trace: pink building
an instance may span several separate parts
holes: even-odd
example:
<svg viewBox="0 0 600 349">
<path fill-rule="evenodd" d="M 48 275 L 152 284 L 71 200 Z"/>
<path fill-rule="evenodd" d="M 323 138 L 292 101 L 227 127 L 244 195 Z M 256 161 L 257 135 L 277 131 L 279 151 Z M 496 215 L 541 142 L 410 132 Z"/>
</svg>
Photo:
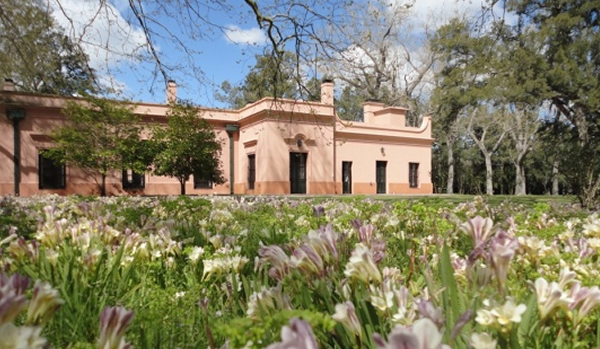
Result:
<svg viewBox="0 0 600 349">
<path fill-rule="evenodd" d="M 189 180 L 185 191 L 190 194 L 340 194 L 344 193 L 359 194 L 432 194 L 431 175 L 431 119 L 425 116 L 420 127 L 405 127 L 406 108 L 388 107 L 380 103 L 368 102 L 364 104 L 364 122 L 349 122 L 336 118 L 332 82 L 323 82 L 320 102 L 266 98 L 236 110 L 202 109 L 199 116 L 210 121 L 223 145 L 221 164 L 227 182 L 221 185 Z M 99 193 L 94 177 L 76 168 L 58 166 L 42 156 L 39 151 L 53 146 L 49 136 L 50 130 L 63 122 L 62 110 L 68 101 L 78 99 L 19 92 L 14 90 L 14 85 L 7 80 L 0 91 L 0 194 L 28 196 L 47 193 L 70 194 L 90 194 Z M 132 193 L 148 195 L 178 194 L 180 189 L 176 179 L 116 170 L 107 180 L 107 193 L 113 195 Z M 147 120 L 164 118 L 169 107 L 165 104 L 139 103 L 134 111 Z M 176 98 L 176 85 L 170 82 L 166 98 Z"/>
</svg>

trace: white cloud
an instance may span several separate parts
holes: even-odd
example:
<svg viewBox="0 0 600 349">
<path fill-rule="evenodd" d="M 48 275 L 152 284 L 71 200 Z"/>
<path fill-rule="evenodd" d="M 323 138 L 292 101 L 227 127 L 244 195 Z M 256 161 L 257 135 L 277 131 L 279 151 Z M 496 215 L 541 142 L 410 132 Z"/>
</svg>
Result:
<svg viewBox="0 0 600 349">
<path fill-rule="evenodd" d="M 117 67 L 123 62 L 132 62 L 147 53 L 146 41 L 143 31 L 139 28 L 131 26 L 121 13 L 127 9 L 122 0 L 118 0 L 114 3 L 94 0 L 50 0 L 49 3 L 56 21 L 66 30 L 68 35 L 76 42 L 78 42 L 90 58 L 90 66 L 98 71 L 106 71 Z"/>
<path fill-rule="evenodd" d="M 266 44 L 266 37 L 264 33 L 261 29 L 257 28 L 246 29 L 242 29 L 234 25 L 230 25 L 226 30 L 224 34 L 226 40 L 232 43 L 246 45 L 253 45 L 258 46 Z"/>
<path fill-rule="evenodd" d="M 404 4 L 410 6 L 411 19 L 418 23 L 426 24 L 433 29 L 448 23 L 449 19 L 459 16 L 473 17 L 481 14 L 483 8 L 489 6 L 489 0 L 397 0 L 397 4 Z M 493 8 L 499 16 L 502 12 L 500 6 L 500 2 Z"/>
</svg>

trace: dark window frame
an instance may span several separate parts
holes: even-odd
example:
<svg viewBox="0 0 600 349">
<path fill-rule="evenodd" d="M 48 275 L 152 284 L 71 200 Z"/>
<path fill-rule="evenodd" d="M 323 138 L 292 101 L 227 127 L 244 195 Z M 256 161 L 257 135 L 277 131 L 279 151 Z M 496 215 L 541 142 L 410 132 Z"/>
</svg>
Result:
<svg viewBox="0 0 600 349">
<path fill-rule="evenodd" d="M 41 150 L 38 154 L 38 185 L 39 189 L 66 189 L 66 164 L 58 164 L 50 158 L 44 157 Z"/>
<path fill-rule="evenodd" d="M 411 162 L 409 164 L 409 187 L 412 188 L 418 188 L 419 184 L 419 177 L 418 173 L 419 171 L 419 163 L 415 163 Z"/>
<path fill-rule="evenodd" d="M 203 180 L 199 178 L 199 176 L 194 175 L 193 181 L 194 185 L 194 189 L 213 189 L 213 182 L 209 180 Z"/>
<path fill-rule="evenodd" d="M 255 188 L 256 176 L 256 158 L 255 154 L 248 154 L 248 189 L 250 190 L 254 190 Z"/>
<path fill-rule="evenodd" d="M 122 174 L 122 185 L 123 189 L 129 190 L 144 189 L 145 187 L 145 173 L 138 173 L 130 169 L 123 169 Z M 131 174 L 131 179 L 129 175 L 129 174 Z"/>
</svg>

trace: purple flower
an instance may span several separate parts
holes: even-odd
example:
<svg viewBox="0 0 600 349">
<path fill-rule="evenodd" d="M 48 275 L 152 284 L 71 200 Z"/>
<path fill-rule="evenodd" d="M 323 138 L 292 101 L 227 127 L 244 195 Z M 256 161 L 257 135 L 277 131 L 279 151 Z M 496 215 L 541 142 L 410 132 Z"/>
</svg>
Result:
<svg viewBox="0 0 600 349">
<path fill-rule="evenodd" d="M 27 278 L 18 274 L 15 274 L 10 277 L 4 274 L 0 273 L 0 326 L 8 323 L 12 323 L 19 313 L 24 309 L 27 304 L 27 300 L 25 293 L 29 282 Z"/>
<path fill-rule="evenodd" d="M 269 345 L 266 349 L 318 349 L 317 343 L 314 337 L 313 331 L 309 324 L 302 320 L 293 317 L 290 321 L 290 326 L 283 326 L 281 334 L 282 341 L 280 342 Z"/>
<path fill-rule="evenodd" d="M 501 288 L 503 287 L 507 278 L 508 267 L 519 246 L 517 239 L 510 237 L 504 230 L 500 230 L 490 242 L 490 250 L 493 268 L 497 279 Z"/>
<path fill-rule="evenodd" d="M 377 348 L 382 349 L 435 349 L 450 348 L 446 345 L 442 345 L 442 341 L 443 335 L 432 321 L 427 318 L 422 318 L 414 322 L 411 327 L 406 327 L 399 325 L 393 328 L 388 337 L 388 342 L 385 342 L 381 336 L 376 333 L 372 336 Z"/>
<path fill-rule="evenodd" d="M 463 231 L 473 238 L 475 246 L 476 247 L 483 244 L 490 238 L 493 225 L 493 221 L 489 218 L 485 218 L 485 219 L 480 216 L 476 216 L 476 217 L 469 220 L 460 227 Z"/>
<path fill-rule="evenodd" d="M 129 311 L 122 307 L 105 307 L 100 317 L 100 336 L 98 344 L 98 349 L 127 349 L 132 348 L 131 344 L 125 342 L 124 334 L 127 328 L 130 324 L 134 316 L 133 312 Z"/>
</svg>

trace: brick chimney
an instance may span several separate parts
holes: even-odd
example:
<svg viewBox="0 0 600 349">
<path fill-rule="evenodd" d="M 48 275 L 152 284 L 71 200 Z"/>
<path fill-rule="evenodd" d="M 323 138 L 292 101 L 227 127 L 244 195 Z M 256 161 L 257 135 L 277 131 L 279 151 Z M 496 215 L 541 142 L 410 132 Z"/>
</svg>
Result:
<svg viewBox="0 0 600 349">
<path fill-rule="evenodd" d="M 5 78 L 3 83 L 2 90 L 5 91 L 15 91 L 15 87 L 13 79 Z"/>
<path fill-rule="evenodd" d="M 176 102 L 177 100 L 177 85 L 175 81 L 170 79 L 167 83 L 167 87 L 166 94 L 167 104 Z"/>
<path fill-rule="evenodd" d="M 334 105 L 334 85 L 332 80 L 327 79 L 322 81 L 321 88 L 321 103 L 329 105 Z"/>
</svg>

